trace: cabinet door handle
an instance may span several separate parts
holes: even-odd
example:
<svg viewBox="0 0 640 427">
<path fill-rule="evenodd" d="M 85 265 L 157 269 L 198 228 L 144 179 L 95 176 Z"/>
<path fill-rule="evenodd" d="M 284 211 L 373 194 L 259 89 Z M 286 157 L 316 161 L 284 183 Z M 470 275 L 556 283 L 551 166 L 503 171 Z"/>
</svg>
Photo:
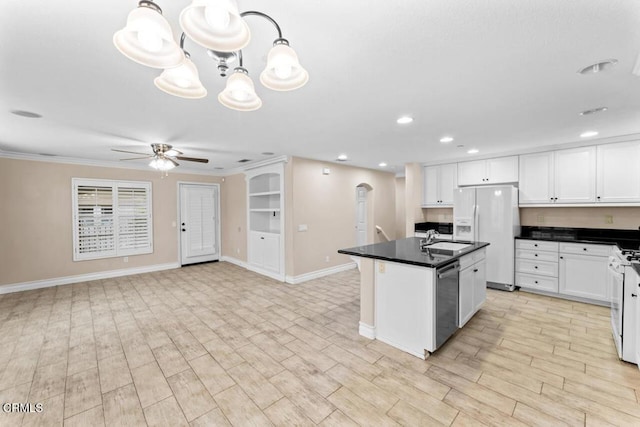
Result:
<svg viewBox="0 0 640 427">
<path fill-rule="evenodd" d="M 261 237 L 262 240 L 264 240 L 264 237 Z"/>
<path fill-rule="evenodd" d="M 534 254 L 535 257 L 538 257 L 538 254 Z"/>
<path fill-rule="evenodd" d="M 599 196 L 597 196 L 597 200 L 600 200 L 602 198 Z"/>
<path fill-rule="evenodd" d="M 553 197 L 550 197 L 549 200 L 551 200 L 553 203 Z"/>
<path fill-rule="evenodd" d="M 587 248 L 583 248 L 583 251 L 587 251 Z"/>
<path fill-rule="evenodd" d="M 561 259 L 564 259 L 564 257 L 562 256 L 558 257 Z"/>
<path fill-rule="evenodd" d="M 631 294 L 631 297 L 637 297 L 637 294 Z"/>
<path fill-rule="evenodd" d="M 474 269 L 473 271 L 474 273 L 478 272 L 478 269 Z"/>
<path fill-rule="evenodd" d="M 534 247 L 538 247 L 538 244 L 534 244 Z"/>
<path fill-rule="evenodd" d="M 539 284 L 538 283 L 537 279 L 536 281 L 534 281 L 535 284 Z"/>
<path fill-rule="evenodd" d="M 538 269 L 538 266 L 534 266 L 535 269 Z"/>
</svg>

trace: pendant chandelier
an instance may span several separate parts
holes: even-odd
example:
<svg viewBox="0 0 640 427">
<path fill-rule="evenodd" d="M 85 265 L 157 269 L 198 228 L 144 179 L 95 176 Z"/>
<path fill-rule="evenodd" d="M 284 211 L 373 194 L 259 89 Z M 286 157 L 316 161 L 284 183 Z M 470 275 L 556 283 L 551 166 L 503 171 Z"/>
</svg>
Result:
<svg viewBox="0 0 640 427">
<path fill-rule="evenodd" d="M 160 7 L 151 0 L 140 0 L 137 8 L 129 13 L 125 27 L 114 35 L 113 40 L 116 47 L 123 55 L 136 62 L 149 67 L 163 69 L 162 73 L 153 81 L 157 88 L 169 94 L 184 98 L 194 99 L 206 97 L 207 91 L 200 81 L 197 68 L 184 48 L 185 36 L 207 50 L 208 55 L 218 63 L 217 68 L 221 75 L 225 77 L 230 63 L 237 59 L 239 63 L 228 78 L 225 89 L 218 95 L 218 101 L 228 108 L 240 111 L 251 111 L 259 109 L 263 103 L 255 91 L 254 85 L 243 63 L 242 49 L 248 45 L 251 37 L 250 30 L 244 19 L 245 16 L 259 16 L 272 23 L 278 34 L 267 57 L 267 65 L 260 75 L 260 81 L 265 87 L 277 91 L 290 91 L 304 86 L 308 80 L 308 73 L 300 64 L 296 53 L 289 45 L 276 21 L 266 14 L 256 11 L 239 12 L 235 0 L 195 0 L 180 13 L 179 22 L 183 31 L 179 44 L 175 41 L 170 25 L 163 15 Z"/>
</svg>

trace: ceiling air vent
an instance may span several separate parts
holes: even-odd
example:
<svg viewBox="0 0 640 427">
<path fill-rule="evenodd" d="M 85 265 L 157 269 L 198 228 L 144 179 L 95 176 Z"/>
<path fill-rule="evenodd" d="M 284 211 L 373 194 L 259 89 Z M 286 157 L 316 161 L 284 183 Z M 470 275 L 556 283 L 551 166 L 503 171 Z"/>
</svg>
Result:
<svg viewBox="0 0 640 427">
<path fill-rule="evenodd" d="M 242 159 L 237 162 L 239 163 L 245 163 L 251 161 L 250 159 Z"/>
<path fill-rule="evenodd" d="M 606 59 L 608 60 L 603 60 L 596 63 L 583 68 L 577 71 L 578 73 L 583 74 L 595 74 L 609 69 L 615 66 L 619 62 L 615 59 Z"/>
</svg>

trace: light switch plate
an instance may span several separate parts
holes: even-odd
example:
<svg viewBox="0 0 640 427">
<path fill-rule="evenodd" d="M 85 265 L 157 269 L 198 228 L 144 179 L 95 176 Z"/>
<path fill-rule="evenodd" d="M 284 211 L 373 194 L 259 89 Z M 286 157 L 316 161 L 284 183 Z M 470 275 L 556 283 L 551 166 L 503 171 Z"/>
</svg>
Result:
<svg viewBox="0 0 640 427">
<path fill-rule="evenodd" d="M 304 232 L 308 230 L 308 226 L 305 224 L 299 224 L 298 227 L 298 231 L 300 232 Z"/>
</svg>

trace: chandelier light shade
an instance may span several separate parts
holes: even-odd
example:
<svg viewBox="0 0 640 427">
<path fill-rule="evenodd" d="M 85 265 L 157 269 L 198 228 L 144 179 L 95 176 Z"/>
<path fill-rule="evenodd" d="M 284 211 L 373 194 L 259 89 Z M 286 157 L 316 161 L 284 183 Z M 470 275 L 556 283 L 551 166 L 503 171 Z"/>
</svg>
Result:
<svg viewBox="0 0 640 427">
<path fill-rule="evenodd" d="M 167 158 L 163 157 L 156 157 L 149 162 L 149 166 L 157 170 L 164 171 L 162 172 L 167 171 L 172 169 L 176 167 L 176 163 Z"/>
<path fill-rule="evenodd" d="M 258 109 L 262 106 L 262 102 L 255 92 L 254 85 L 251 79 L 248 75 L 247 70 L 241 67 L 236 67 L 232 75 L 228 79 L 225 89 L 218 95 L 218 101 L 228 108 L 240 111 L 253 111 Z"/>
<path fill-rule="evenodd" d="M 160 8 L 153 1 L 139 1 L 139 6 L 128 14 L 126 26 L 114 34 L 113 41 L 117 49 L 128 58 L 140 64 L 154 68 L 169 68 L 178 66 L 184 59 L 184 54 L 174 39 L 170 25 L 163 16 Z"/>
<path fill-rule="evenodd" d="M 278 91 L 286 91 L 298 89 L 306 84 L 309 77 L 308 73 L 300 64 L 296 53 L 288 44 L 287 40 L 283 39 L 279 39 L 274 42 L 274 45 L 269 52 L 266 68 L 260 75 L 260 81 L 267 88 Z"/>
<path fill-rule="evenodd" d="M 171 95 L 184 98 L 193 99 L 203 98 L 207 95 L 207 91 L 200 81 L 198 70 L 188 56 L 186 56 L 184 62 L 177 67 L 165 69 L 159 77 L 155 78 L 154 83 L 159 89 Z"/>
<path fill-rule="evenodd" d="M 249 28 L 245 21 L 240 15 L 235 0 L 195 0 L 182 11 L 179 19 L 181 27 L 187 36 L 197 43 L 206 48 L 222 52 L 233 52 L 241 49 L 248 45 L 251 37 Z"/>
<path fill-rule="evenodd" d="M 267 14 L 254 10 L 239 12 L 236 0 L 194 0 L 180 13 L 179 22 L 183 30 L 179 44 L 175 41 L 170 24 L 163 16 L 161 8 L 152 0 L 139 0 L 138 7 L 129 13 L 125 27 L 114 34 L 113 39 L 116 48 L 129 59 L 150 67 L 164 70 L 153 82 L 160 90 L 175 96 L 190 99 L 204 98 L 208 93 L 200 80 L 198 70 L 183 46 L 187 38 L 206 48 L 208 56 L 216 62 L 219 75 L 226 78 L 230 63 L 237 60 L 239 63 L 227 80 L 226 87 L 218 95 L 219 102 L 231 109 L 241 111 L 251 111 L 259 109 L 262 105 L 260 97 L 256 94 L 254 85 L 243 63 L 243 49 L 250 41 L 251 35 L 245 17 L 252 16 L 269 21 L 278 34 L 268 55 L 266 68 L 260 75 L 261 85 L 276 91 L 291 91 L 303 86 L 309 81 L 309 74 L 300 64 L 297 54 L 289 45 L 288 40 L 284 38 L 279 24 Z M 169 158 L 157 157 L 149 165 L 154 168 L 166 171 L 178 165 Z"/>
</svg>

